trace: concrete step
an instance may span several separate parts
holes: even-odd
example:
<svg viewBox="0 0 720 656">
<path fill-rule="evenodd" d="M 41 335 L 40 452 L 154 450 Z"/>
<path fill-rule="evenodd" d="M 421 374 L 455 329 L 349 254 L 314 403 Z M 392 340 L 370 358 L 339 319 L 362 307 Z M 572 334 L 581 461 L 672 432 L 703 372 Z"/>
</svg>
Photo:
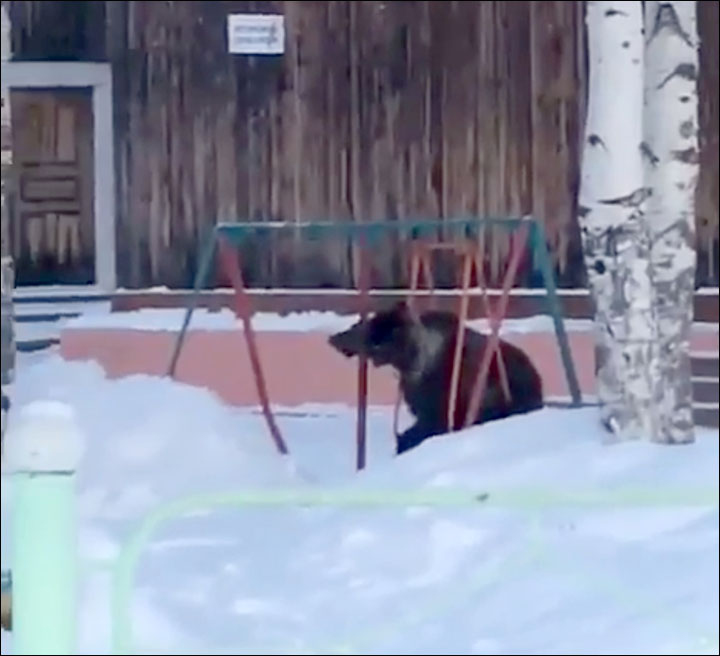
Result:
<svg viewBox="0 0 720 656">
<path fill-rule="evenodd" d="M 27 353 L 43 350 L 59 343 L 61 329 L 67 321 L 83 314 L 106 313 L 110 311 L 110 297 L 106 294 L 81 288 L 34 288 L 20 287 L 15 290 L 13 297 L 16 347 L 19 352 Z"/>
<path fill-rule="evenodd" d="M 77 312 L 57 312 L 55 313 L 37 313 L 19 314 L 15 316 L 15 324 L 38 323 L 51 323 L 80 316 L 81 313 Z"/>
<path fill-rule="evenodd" d="M 693 377 L 713 377 L 718 378 L 720 375 L 720 354 L 717 352 L 696 352 L 691 354 L 691 369 Z"/>
<path fill-rule="evenodd" d="M 717 404 L 709 405 L 701 404 L 696 404 L 693 409 L 694 424 L 698 426 L 713 428 L 720 428 L 720 408 Z"/>
<path fill-rule="evenodd" d="M 693 395 L 693 400 L 697 403 L 717 403 L 719 399 L 720 389 L 720 381 L 718 378 L 702 377 L 698 377 L 692 379 Z"/>
<path fill-rule="evenodd" d="M 40 342 L 44 340 L 59 340 L 61 331 L 63 326 L 68 319 L 64 318 L 47 321 L 32 321 L 28 322 L 15 320 L 15 339 L 19 349 L 23 343 Z"/>
<path fill-rule="evenodd" d="M 710 351 L 708 352 L 697 352 L 691 354 L 691 364 L 694 408 L 693 412 L 696 425 L 714 428 L 720 427 L 720 353 Z"/>
<path fill-rule="evenodd" d="M 21 353 L 30 353 L 44 350 L 59 344 L 60 340 L 59 338 L 51 337 L 28 339 L 16 341 L 16 350 Z"/>
<path fill-rule="evenodd" d="M 45 303 L 57 304 L 74 303 L 83 303 L 95 301 L 111 301 L 112 295 L 87 286 L 17 286 L 13 292 L 13 303 L 19 305 Z"/>
</svg>

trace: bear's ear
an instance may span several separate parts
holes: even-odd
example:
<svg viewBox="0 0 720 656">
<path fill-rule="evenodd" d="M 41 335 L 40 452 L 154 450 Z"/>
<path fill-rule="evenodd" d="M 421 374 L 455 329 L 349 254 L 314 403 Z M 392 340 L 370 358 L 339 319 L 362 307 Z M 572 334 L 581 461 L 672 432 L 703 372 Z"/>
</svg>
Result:
<svg viewBox="0 0 720 656">
<path fill-rule="evenodd" d="M 402 319 L 410 320 L 412 316 L 412 311 L 409 305 L 406 300 L 402 300 L 397 302 L 394 306 L 391 313 Z"/>
<path fill-rule="evenodd" d="M 416 313 L 414 311 L 406 300 L 398 301 L 393 308 L 392 313 L 404 323 L 414 323 L 417 319 Z"/>
</svg>

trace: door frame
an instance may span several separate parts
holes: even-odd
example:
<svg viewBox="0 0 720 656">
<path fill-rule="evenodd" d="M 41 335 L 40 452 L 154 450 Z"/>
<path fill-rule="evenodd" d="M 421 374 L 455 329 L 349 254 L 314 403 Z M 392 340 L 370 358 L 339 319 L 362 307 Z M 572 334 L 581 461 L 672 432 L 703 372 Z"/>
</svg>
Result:
<svg viewBox="0 0 720 656">
<path fill-rule="evenodd" d="M 87 287 L 109 293 L 116 291 L 116 190 L 114 156 L 113 108 L 112 97 L 112 72 L 110 63 L 80 62 L 3 62 L 2 85 L 10 91 L 14 89 L 53 88 L 92 88 L 94 193 L 93 204 L 94 216 L 95 284 Z"/>
</svg>

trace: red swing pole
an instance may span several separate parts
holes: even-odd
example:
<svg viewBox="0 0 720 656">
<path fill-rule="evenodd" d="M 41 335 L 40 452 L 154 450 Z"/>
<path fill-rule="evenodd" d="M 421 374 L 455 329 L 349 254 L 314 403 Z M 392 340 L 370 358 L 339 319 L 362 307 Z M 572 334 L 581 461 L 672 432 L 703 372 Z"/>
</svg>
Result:
<svg viewBox="0 0 720 656">
<path fill-rule="evenodd" d="M 481 407 L 482 399 L 486 387 L 490 361 L 495 351 L 499 346 L 499 332 L 502 321 L 506 315 L 510 291 L 514 283 L 527 239 L 528 225 L 526 221 L 520 227 L 518 232 L 513 240 L 513 245 L 510 260 L 504 278 L 501 297 L 498 302 L 492 323 L 492 327 L 488 346 L 484 351 L 479 372 L 472 392 L 465 420 L 465 427 L 473 424 Z"/>
<path fill-rule="evenodd" d="M 406 302 L 411 312 L 416 315 L 415 299 L 413 295 L 418 288 L 421 262 L 420 246 L 417 242 L 413 241 L 410 254 L 409 292 Z M 400 385 L 398 381 L 396 396 L 393 413 L 393 433 L 396 440 L 399 436 L 399 419 L 402 396 Z"/>
<path fill-rule="evenodd" d="M 262 407 L 264 417 L 274 443 L 278 451 L 283 455 L 287 455 L 289 452 L 286 444 L 276 423 L 271 407 L 268 393 L 251 319 L 252 311 L 250 300 L 247 294 L 241 271 L 239 254 L 234 254 L 233 249 L 222 234 L 219 238 L 219 252 L 220 262 L 234 289 L 235 314 L 242 320 L 245 339 L 258 394 Z"/>
<path fill-rule="evenodd" d="M 421 264 L 421 259 L 420 246 L 417 242 L 413 242 L 411 247 L 410 260 L 410 268 L 409 293 L 406 301 L 409 308 L 414 312 L 416 311 L 415 299 L 413 295 L 417 290 L 419 283 Z"/>
<path fill-rule="evenodd" d="M 409 293 L 406 300 L 408 306 L 415 315 L 418 315 L 415 295 L 419 288 L 421 274 L 432 302 L 435 290 L 430 260 L 429 247 L 427 243 L 423 241 L 421 242 L 414 242 L 411 248 L 410 267 L 410 276 Z"/>
<path fill-rule="evenodd" d="M 428 307 L 432 310 L 436 309 L 437 306 L 435 292 L 435 283 L 432 271 L 431 248 L 432 244 L 424 243 L 421 248 L 421 261 L 425 284 L 428 291 Z"/>
<path fill-rule="evenodd" d="M 466 247 L 462 257 L 461 292 L 456 339 L 451 377 L 450 392 L 447 411 L 448 431 L 452 431 L 455 426 L 455 417 L 462 359 L 462 355 L 465 339 L 465 327 L 469 310 L 469 290 L 474 260 L 470 248 Z"/>
<path fill-rule="evenodd" d="M 484 231 L 483 231 L 480 244 L 475 256 L 475 265 L 477 273 L 477 279 L 478 285 L 482 292 L 481 294 L 486 315 L 488 319 L 490 330 L 493 330 L 497 320 L 487 292 L 487 287 L 483 270 L 483 264 L 485 248 Z M 507 371 L 498 339 L 494 353 L 497 364 L 501 387 L 506 400 L 509 404 L 512 399 Z"/>
<path fill-rule="evenodd" d="M 468 246 L 460 247 L 455 244 L 433 244 L 438 249 L 460 251 L 463 257 L 463 266 L 461 283 L 463 291 L 461 296 L 453 364 L 450 387 L 450 394 L 447 412 L 448 426 L 448 431 L 453 430 L 455 424 L 454 417 L 457 404 L 457 397 L 461 367 L 462 351 L 464 346 L 465 326 L 469 310 L 469 288 L 474 261 L 472 249 Z M 433 245 L 423 244 L 416 244 L 413 249 L 411 256 L 410 277 L 410 287 L 411 297 L 417 290 L 421 268 L 431 297 L 430 307 L 434 307 L 435 296 L 434 278 L 432 274 L 430 256 Z M 398 437 L 399 413 L 401 398 L 399 388 L 394 413 L 394 434 Z M 414 304 L 409 306 L 414 309 Z"/>
<path fill-rule="evenodd" d="M 406 302 L 413 316 L 417 319 L 418 315 L 416 304 L 416 300 L 414 296 L 418 289 L 421 270 L 432 299 L 434 297 L 434 280 L 431 272 L 427 245 L 423 242 L 413 241 L 411 248 L 410 256 L 409 293 L 406 299 Z M 399 437 L 399 421 L 400 409 L 402 401 L 402 395 L 399 382 L 394 406 L 393 421 L 393 433 L 396 439 Z"/>
<path fill-rule="evenodd" d="M 368 385 L 368 363 L 366 354 L 360 353 L 358 364 L 358 381 L 357 385 L 358 395 L 358 409 L 356 435 L 356 469 L 359 471 L 365 468 L 367 456 L 367 407 Z M 356 249 L 357 267 L 357 284 L 359 292 L 360 317 L 363 322 L 367 319 L 370 304 L 369 289 L 369 274 L 366 259 L 364 239 Z"/>
</svg>

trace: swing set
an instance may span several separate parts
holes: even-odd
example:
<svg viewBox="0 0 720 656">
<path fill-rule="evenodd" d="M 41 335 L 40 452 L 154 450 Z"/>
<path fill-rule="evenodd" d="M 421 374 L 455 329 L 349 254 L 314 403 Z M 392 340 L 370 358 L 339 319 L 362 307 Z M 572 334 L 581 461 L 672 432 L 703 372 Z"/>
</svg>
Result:
<svg viewBox="0 0 720 656">
<path fill-rule="evenodd" d="M 472 391 L 463 426 L 471 425 L 481 406 L 493 357 L 496 359 L 503 394 L 509 401 L 510 393 L 506 368 L 501 354 L 499 332 L 507 313 L 510 295 L 515 283 L 523 256 L 529 252 L 533 269 L 541 273 L 546 293 L 547 309 L 553 320 L 555 334 L 573 407 L 582 404 L 581 394 L 563 321 L 554 277 L 542 224 L 533 217 L 517 218 L 464 218 L 441 220 L 409 220 L 386 222 L 316 222 L 296 223 L 274 222 L 220 223 L 213 227 L 202 244 L 192 294 L 187 305 L 181 329 L 175 342 L 167 374 L 174 377 L 192 315 L 198 304 L 200 292 L 207 284 L 217 251 L 220 268 L 232 285 L 234 309 L 241 321 L 253 375 L 264 418 L 274 445 L 280 454 L 289 456 L 289 450 L 275 419 L 252 324 L 253 308 L 243 276 L 239 251 L 250 237 L 265 237 L 281 233 L 299 235 L 312 241 L 341 236 L 350 237 L 355 248 L 355 274 L 360 318 L 365 321 L 370 311 L 370 285 L 368 249 L 390 232 L 410 242 L 409 254 L 410 286 L 407 302 L 412 312 L 417 312 L 414 301 L 422 273 L 432 305 L 436 298 L 431 254 L 438 251 L 448 251 L 455 255 L 456 271 L 459 284 L 458 332 L 455 348 L 447 413 L 448 427 L 452 426 L 457 400 L 465 323 L 468 317 L 471 292 L 470 286 L 474 273 L 490 328 L 489 338 Z M 510 235 L 510 250 L 499 297 L 493 304 L 488 294 L 483 268 L 487 229 L 501 230 Z M 361 356 L 358 363 L 357 383 L 356 466 L 359 471 L 366 466 L 366 445 L 368 370 L 367 357 Z M 400 397 L 398 392 L 394 415 L 394 432 L 398 432 Z M 441 240 L 436 236 L 441 230 L 448 238 Z"/>
</svg>

